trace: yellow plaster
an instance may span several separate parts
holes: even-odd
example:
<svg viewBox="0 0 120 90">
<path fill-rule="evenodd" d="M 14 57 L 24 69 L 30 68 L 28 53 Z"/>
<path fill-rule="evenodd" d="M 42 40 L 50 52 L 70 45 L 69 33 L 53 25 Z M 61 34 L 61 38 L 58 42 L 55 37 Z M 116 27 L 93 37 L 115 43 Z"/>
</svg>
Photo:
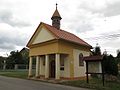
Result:
<svg viewBox="0 0 120 90">
<path fill-rule="evenodd" d="M 72 51 L 75 49 L 89 53 L 90 51 L 90 49 L 86 47 L 78 45 L 68 42 L 64 40 L 61 41 L 60 40 L 58 45 L 59 49 L 59 53 L 65 53 L 69 55 L 68 58 L 69 62 L 69 66 L 70 78 L 72 78 L 76 75 L 75 74 L 74 72 L 76 72 L 74 68 L 76 66 L 74 64 L 76 63 L 74 63 L 76 59 L 74 58 L 74 54 L 77 54 Z M 86 55 L 86 53 L 83 54 Z M 88 55 L 88 54 L 87 53 L 87 55 Z M 85 69 L 84 68 L 84 70 L 85 70 Z"/>
<path fill-rule="evenodd" d="M 74 66 L 73 53 L 73 46 L 69 43 L 65 41 L 59 41 L 58 48 L 59 46 L 59 53 L 63 53 L 68 54 L 69 67 L 68 72 L 70 72 L 69 75 L 71 78 L 74 76 Z"/>
<path fill-rule="evenodd" d="M 31 56 L 42 55 L 49 54 L 53 54 L 58 52 L 58 43 L 54 42 L 53 43 L 45 44 L 43 44 L 39 46 L 40 45 L 33 47 L 31 47 L 30 50 L 29 55 Z"/>
</svg>

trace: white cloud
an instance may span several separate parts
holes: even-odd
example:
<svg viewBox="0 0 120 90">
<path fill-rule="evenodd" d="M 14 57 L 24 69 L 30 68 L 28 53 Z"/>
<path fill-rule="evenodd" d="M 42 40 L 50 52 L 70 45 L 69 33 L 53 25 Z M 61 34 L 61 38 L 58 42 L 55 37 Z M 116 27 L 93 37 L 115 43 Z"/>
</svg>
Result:
<svg viewBox="0 0 120 90">
<path fill-rule="evenodd" d="M 119 11 L 120 1 L 118 0 L 70 0 L 59 0 L 58 3 L 58 8 L 61 15 L 63 19 L 62 18 L 61 24 L 61 28 L 77 35 L 81 38 L 86 40 L 89 43 L 94 46 L 98 43 L 101 45 L 102 50 L 106 49 L 111 52 L 115 54 L 116 49 L 119 49 L 120 42 L 120 38 L 114 38 L 108 39 L 102 38 L 94 40 L 95 37 L 106 37 L 107 35 L 116 34 L 120 33 L 120 24 L 119 26 L 120 20 L 120 9 Z M 55 6 L 56 0 L 49 1 L 47 0 L 0 0 L 0 7 L 1 5 L 0 12 L 0 43 L 0 49 L 2 54 L 12 50 L 19 49 L 20 49 L 25 46 L 33 33 L 41 21 L 46 23 L 51 24 L 51 19 L 50 19 L 55 9 Z M 111 45 L 112 40 L 114 40 L 114 41 Z M 106 17 L 106 22 L 105 20 Z"/>
</svg>

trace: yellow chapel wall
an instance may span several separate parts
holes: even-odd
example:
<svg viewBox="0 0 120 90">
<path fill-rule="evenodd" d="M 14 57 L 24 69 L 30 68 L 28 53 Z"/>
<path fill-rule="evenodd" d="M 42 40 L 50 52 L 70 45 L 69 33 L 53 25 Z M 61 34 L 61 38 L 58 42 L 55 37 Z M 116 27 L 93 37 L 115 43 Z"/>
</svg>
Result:
<svg viewBox="0 0 120 90">
<path fill-rule="evenodd" d="M 90 52 L 90 48 L 83 46 L 78 45 L 73 43 L 68 42 L 64 40 L 63 41 L 59 41 L 58 48 L 59 46 L 59 53 L 69 54 L 68 55 L 68 57 L 65 62 L 65 69 L 66 70 L 62 71 L 62 76 L 70 78 L 79 77 L 85 76 L 85 69 L 86 69 L 84 64 L 84 67 L 79 67 L 78 63 L 79 65 L 79 59 L 78 61 L 79 57 L 78 55 L 81 53 L 83 53 L 84 56 L 89 56 Z"/>
<path fill-rule="evenodd" d="M 89 56 L 90 54 L 89 50 L 87 51 L 82 50 L 78 49 L 74 49 L 73 51 L 74 57 L 74 77 L 84 77 L 86 72 L 86 63 L 84 61 L 84 66 L 79 66 L 79 54 L 82 53 L 84 57 L 85 56 Z"/>
<path fill-rule="evenodd" d="M 73 45 L 70 43 L 66 41 L 61 41 L 57 42 L 60 43 L 58 45 L 59 49 L 59 53 L 67 54 L 68 56 L 65 61 L 64 64 L 65 64 L 64 67 L 64 71 L 61 71 L 61 76 L 67 78 L 73 78 L 74 76 L 74 68 L 73 64 L 74 66 L 73 57 Z"/>
<path fill-rule="evenodd" d="M 72 43 L 70 43 L 66 41 L 59 41 L 61 40 L 47 44 L 47 43 L 41 45 L 35 46 L 30 47 L 30 51 L 29 55 L 32 56 L 42 55 L 49 54 L 53 54 L 58 53 L 63 54 L 67 54 L 68 56 L 65 61 L 64 64 L 65 64 L 64 67 L 64 71 L 60 71 L 60 76 L 63 77 L 68 78 L 72 78 L 84 75 L 81 73 L 81 75 L 79 75 L 82 69 L 78 67 L 75 66 L 79 63 L 77 62 L 78 61 L 80 60 L 78 60 L 76 61 L 76 57 L 77 57 L 79 52 L 81 52 L 82 49 L 83 51 L 83 55 L 86 56 L 89 54 L 89 50 L 84 47 L 79 48 L 81 47 L 78 45 L 76 45 Z M 79 50 L 80 48 L 81 50 Z M 77 71 L 79 72 L 76 72 Z"/>
<path fill-rule="evenodd" d="M 64 60 L 64 70 L 60 70 L 60 77 L 66 78 L 70 78 L 70 74 L 69 63 L 69 56 L 67 56 Z"/>
<path fill-rule="evenodd" d="M 56 42 L 50 42 L 52 43 L 39 44 L 40 45 L 30 47 L 29 54 L 29 56 L 35 56 L 40 55 L 53 54 L 58 52 L 58 43 Z"/>
</svg>

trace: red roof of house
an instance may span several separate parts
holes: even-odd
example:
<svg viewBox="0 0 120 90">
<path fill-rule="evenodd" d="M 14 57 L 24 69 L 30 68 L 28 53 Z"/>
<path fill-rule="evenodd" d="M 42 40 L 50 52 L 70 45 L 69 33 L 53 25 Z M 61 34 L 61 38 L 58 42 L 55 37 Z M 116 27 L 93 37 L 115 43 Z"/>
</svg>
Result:
<svg viewBox="0 0 120 90">
<path fill-rule="evenodd" d="M 47 29 L 53 33 L 57 38 L 55 39 L 61 39 L 72 42 L 78 44 L 85 46 L 87 46 L 91 48 L 93 47 L 86 42 L 81 39 L 75 35 L 66 31 L 59 29 L 59 30 L 56 28 L 50 25 L 43 23 Z"/>
<path fill-rule="evenodd" d="M 103 55 L 97 55 L 95 56 L 87 56 L 82 59 L 85 61 L 99 61 L 103 59 Z"/>
</svg>

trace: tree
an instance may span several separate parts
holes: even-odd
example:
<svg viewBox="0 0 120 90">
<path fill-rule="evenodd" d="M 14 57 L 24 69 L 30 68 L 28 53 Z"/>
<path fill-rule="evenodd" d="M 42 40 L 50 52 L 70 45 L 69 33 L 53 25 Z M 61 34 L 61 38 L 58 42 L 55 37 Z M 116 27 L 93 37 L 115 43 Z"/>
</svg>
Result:
<svg viewBox="0 0 120 90">
<path fill-rule="evenodd" d="M 117 54 L 116 58 L 118 65 L 120 62 L 120 51 L 118 50 L 117 49 Z"/>
<path fill-rule="evenodd" d="M 20 52 L 18 50 L 16 51 L 11 51 L 9 56 L 8 56 L 7 60 L 6 64 L 7 62 L 7 68 L 9 69 L 13 69 L 16 63 L 17 64 L 28 64 L 28 54 L 26 55 L 27 54 L 24 55 Z"/>
<path fill-rule="evenodd" d="M 101 55 L 101 50 L 99 45 L 97 43 L 96 46 L 93 51 L 92 50 L 93 55 Z"/>
<path fill-rule="evenodd" d="M 120 51 L 117 55 L 117 58 L 120 58 Z"/>
<path fill-rule="evenodd" d="M 17 51 L 11 51 L 9 56 L 8 56 L 7 60 L 6 64 L 7 62 L 7 68 L 9 69 L 13 69 L 15 64 L 19 64 L 22 63 L 22 58 L 21 54 Z"/>
<path fill-rule="evenodd" d="M 117 76 L 118 74 L 118 68 L 117 63 L 115 59 L 112 55 L 106 56 L 108 55 L 104 55 L 103 62 L 103 64 L 104 72 L 109 75 L 113 75 Z"/>
</svg>

